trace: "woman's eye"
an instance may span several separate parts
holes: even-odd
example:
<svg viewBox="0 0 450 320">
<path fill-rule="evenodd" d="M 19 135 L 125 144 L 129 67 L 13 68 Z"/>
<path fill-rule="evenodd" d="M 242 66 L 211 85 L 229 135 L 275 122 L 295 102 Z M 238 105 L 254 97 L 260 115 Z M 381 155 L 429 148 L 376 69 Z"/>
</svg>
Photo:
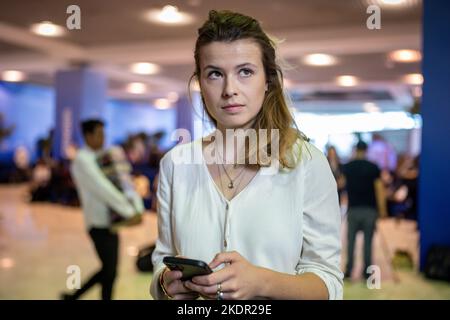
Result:
<svg viewBox="0 0 450 320">
<path fill-rule="evenodd" d="M 208 78 L 211 79 L 216 79 L 220 77 L 221 75 L 221 73 L 217 71 L 210 71 L 208 74 Z"/>
<path fill-rule="evenodd" d="M 246 77 L 250 76 L 254 73 L 253 70 L 245 68 L 243 70 L 242 68 L 239 72 L 240 76 Z"/>
</svg>

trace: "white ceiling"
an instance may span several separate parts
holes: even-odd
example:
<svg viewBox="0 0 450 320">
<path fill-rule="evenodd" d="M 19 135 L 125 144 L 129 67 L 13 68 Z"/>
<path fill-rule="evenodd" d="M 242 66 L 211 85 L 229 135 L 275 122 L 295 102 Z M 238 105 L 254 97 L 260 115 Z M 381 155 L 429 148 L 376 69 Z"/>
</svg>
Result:
<svg viewBox="0 0 450 320">
<path fill-rule="evenodd" d="M 12 69 L 26 72 L 30 82 L 52 85 L 54 73 L 80 63 L 85 63 L 106 74 L 109 80 L 109 94 L 113 97 L 123 99 L 142 100 L 164 96 L 173 90 L 185 95 L 188 80 L 193 70 L 193 48 L 197 29 L 205 18 L 210 9 L 230 9 L 254 16 L 260 20 L 267 32 L 284 41 L 279 45 L 280 56 L 291 66 L 285 73 L 293 89 L 298 92 L 319 88 L 326 90 L 335 89 L 334 78 L 341 74 L 353 74 L 362 80 L 362 89 L 381 88 L 392 91 L 395 99 L 407 95 L 407 88 L 400 80 L 405 73 L 420 73 L 420 63 L 402 64 L 390 63 L 387 59 L 387 52 L 397 49 L 421 49 L 421 4 L 419 0 L 409 0 L 410 7 L 399 9 L 381 8 L 381 30 L 369 30 L 366 26 L 368 0 L 286 0 L 282 1 L 262 0 L 229 0 L 225 2 L 216 0 L 160 1 L 78 0 L 76 4 L 81 8 L 81 30 L 70 31 L 62 38 L 52 39 L 31 34 L 28 27 L 33 23 L 49 20 L 60 25 L 65 25 L 66 9 L 73 1 L 60 0 L 22 1 L 4 1 L 0 3 L 0 71 Z M 193 25 L 178 27 L 159 26 L 146 21 L 143 16 L 147 10 L 161 7 L 167 4 L 177 5 L 181 10 L 191 13 L 195 18 Z M 341 63 L 332 67 L 321 68 L 304 66 L 299 60 L 303 55 L 317 52 L 336 54 Z M 144 61 L 160 64 L 161 70 L 160 74 L 149 76 L 136 75 L 129 71 L 129 63 Z M 133 81 L 146 82 L 150 89 L 149 93 L 141 96 L 131 95 L 124 90 L 126 84 Z"/>
</svg>

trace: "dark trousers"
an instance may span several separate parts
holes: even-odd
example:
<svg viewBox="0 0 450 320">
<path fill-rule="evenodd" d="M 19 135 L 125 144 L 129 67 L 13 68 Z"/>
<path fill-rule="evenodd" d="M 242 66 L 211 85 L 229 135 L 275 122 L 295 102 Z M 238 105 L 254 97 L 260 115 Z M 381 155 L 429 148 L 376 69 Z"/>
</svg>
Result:
<svg viewBox="0 0 450 320">
<path fill-rule="evenodd" d="M 376 209 L 371 207 L 350 207 L 348 211 L 348 222 L 347 257 L 346 275 L 350 276 L 353 268 L 355 239 L 358 231 L 363 231 L 364 237 L 364 265 L 363 276 L 365 276 L 367 268 L 372 264 L 371 260 L 372 256 L 372 240 L 376 225 L 376 221 L 378 214 Z"/>
<path fill-rule="evenodd" d="M 89 280 L 78 290 L 74 293 L 73 298 L 77 299 L 84 293 L 93 286 L 99 282 L 102 286 L 102 300 L 110 300 L 112 296 L 113 286 L 116 275 L 116 273 L 118 262 L 118 251 L 119 239 L 117 233 L 112 233 L 109 229 L 97 228 L 90 228 L 89 234 L 94 244 L 97 254 L 101 261 L 102 266 L 100 270 L 91 276 Z"/>
</svg>

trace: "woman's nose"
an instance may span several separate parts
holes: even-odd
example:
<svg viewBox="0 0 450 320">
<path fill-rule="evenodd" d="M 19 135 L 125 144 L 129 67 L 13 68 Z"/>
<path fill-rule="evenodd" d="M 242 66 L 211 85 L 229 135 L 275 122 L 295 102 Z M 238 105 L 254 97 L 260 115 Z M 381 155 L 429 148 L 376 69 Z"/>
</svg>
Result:
<svg viewBox="0 0 450 320">
<path fill-rule="evenodd" d="M 232 77 L 227 77 L 224 83 L 223 94 L 222 94 L 224 98 L 228 98 L 237 95 L 237 90 L 236 85 Z"/>
</svg>

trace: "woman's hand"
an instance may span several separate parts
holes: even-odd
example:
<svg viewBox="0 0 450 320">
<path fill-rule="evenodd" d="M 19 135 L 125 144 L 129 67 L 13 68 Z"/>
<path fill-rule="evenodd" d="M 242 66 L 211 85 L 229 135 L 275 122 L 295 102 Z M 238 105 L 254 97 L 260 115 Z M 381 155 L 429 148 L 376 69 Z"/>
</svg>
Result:
<svg viewBox="0 0 450 320">
<path fill-rule="evenodd" d="M 198 293 L 208 299 L 217 299 L 218 289 L 223 293 L 223 299 L 233 300 L 252 299 L 260 295 L 261 291 L 262 280 L 261 280 L 264 269 L 255 266 L 251 264 L 243 257 L 239 253 L 235 252 L 218 253 L 209 265 L 213 269 L 222 264 L 226 264 L 224 268 L 209 275 L 195 277 L 190 281 L 186 281 L 185 286 L 190 289 Z"/>
<path fill-rule="evenodd" d="M 167 293 L 172 299 L 179 300 L 193 300 L 199 298 L 199 293 L 195 292 L 184 286 L 184 282 L 180 280 L 182 276 L 182 271 L 170 271 L 167 267 L 163 272 L 161 281 Z"/>
</svg>

